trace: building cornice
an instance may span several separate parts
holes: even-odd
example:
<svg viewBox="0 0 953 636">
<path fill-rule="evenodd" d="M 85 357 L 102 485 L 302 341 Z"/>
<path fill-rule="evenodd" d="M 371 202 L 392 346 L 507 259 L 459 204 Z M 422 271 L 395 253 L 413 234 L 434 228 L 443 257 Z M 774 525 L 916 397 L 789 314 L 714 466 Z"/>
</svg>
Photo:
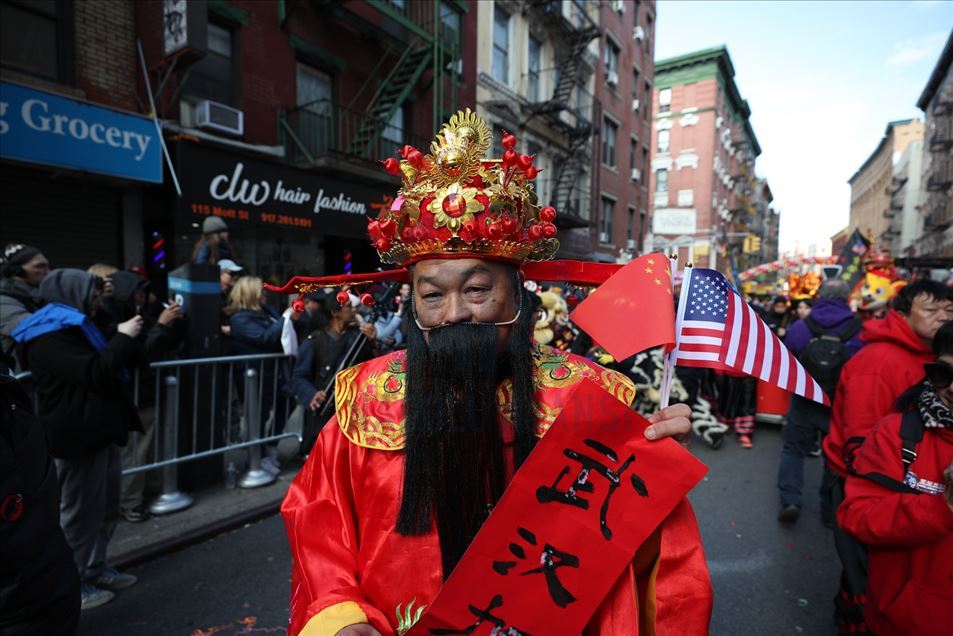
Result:
<svg viewBox="0 0 953 636">
<path fill-rule="evenodd" d="M 918 108 L 925 112 L 953 63 L 953 31 L 949 37 L 937 63 L 925 87 L 916 104 Z"/>
<path fill-rule="evenodd" d="M 870 166 L 881 153 L 886 145 L 891 140 L 894 127 L 904 125 L 911 123 L 914 119 L 908 119 L 904 120 L 896 120 L 888 123 L 883 136 L 872 154 L 868 157 L 857 171 L 847 180 L 850 185 Z"/>
</svg>

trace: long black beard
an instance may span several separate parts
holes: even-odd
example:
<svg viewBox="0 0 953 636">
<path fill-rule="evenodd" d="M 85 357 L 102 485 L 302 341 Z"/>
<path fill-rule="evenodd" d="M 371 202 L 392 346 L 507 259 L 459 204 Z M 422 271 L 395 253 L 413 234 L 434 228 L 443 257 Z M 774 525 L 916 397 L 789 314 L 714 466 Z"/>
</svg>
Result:
<svg viewBox="0 0 953 636">
<path fill-rule="evenodd" d="M 428 344 L 413 321 L 408 336 L 407 387 L 405 397 L 406 429 L 405 460 L 402 500 L 397 522 L 397 532 L 406 535 L 419 535 L 429 532 L 435 520 L 440 542 L 444 580 L 448 577 L 505 489 L 506 481 L 504 446 L 499 425 L 496 392 L 499 383 L 508 377 L 512 380 L 513 392 L 511 417 L 515 431 L 514 461 L 517 468 L 525 461 L 535 444 L 536 425 L 533 405 L 532 312 L 523 311 L 504 353 L 496 355 L 496 326 L 463 323 L 431 330 Z"/>
</svg>

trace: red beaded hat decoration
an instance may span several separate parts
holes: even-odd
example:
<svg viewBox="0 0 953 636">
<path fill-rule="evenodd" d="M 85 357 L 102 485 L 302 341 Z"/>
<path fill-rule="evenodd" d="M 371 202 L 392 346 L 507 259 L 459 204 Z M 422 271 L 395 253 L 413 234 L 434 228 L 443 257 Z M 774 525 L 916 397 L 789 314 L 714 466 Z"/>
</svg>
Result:
<svg viewBox="0 0 953 636">
<path fill-rule="evenodd" d="M 540 171 L 533 163 L 534 156 L 516 153 L 517 140 L 512 134 L 504 134 L 502 145 L 505 151 L 501 159 L 486 158 L 491 142 L 491 132 L 480 117 L 467 109 L 454 114 L 437 135 L 427 155 L 408 144 L 396 152 L 400 159 L 393 157 L 382 162 L 386 172 L 401 176 L 401 187 L 390 209 L 368 222 L 368 233 L 383 262 L 400 268 L 368 274 L 353 274 L 323 277 L 295 277 L 282 287 L 265 285 L 270 290 L 287 293 L 295 291 L 304 294 L 326 286 L 355 288 L 386 281 L 409 282 L 407 267 L 418 261 L 437 258 L 475 258 L 501 260 L 521 267 L 525 278 L 590 286 L 599 285 L 618 269 L 620 265 L 574 261 L 550 261 L 559 247 L 554 222 L 556 211 L 552 206 L 539 207 L 533 183 Z"/>
<path fill-rule="evenodd" d="M 484 121 L 468 109 L 452 116 L 433 142 L 428 156 L 408 145 L 398 151 L 402 159 L 391 158 L 384 162 L 386 171 L 402 176 L 402 186 L 392 206 L 368 224 L 369 234 L 383 262 L 407 266 L 419 260 L 430 258 L 474 257 L 499 259 L 516 263 L 551 259 L 559 246 L 553 221 L 557 212 L 551 207 L 539 207 L 532 182 L 539 173 L 531 156 L 516 154 L 516 138 L 508 134 L 503 137 L 504 154 L 501 159 L 488 159 L 485 155 L 491 144 L 491 134 Z"/>
</svg>

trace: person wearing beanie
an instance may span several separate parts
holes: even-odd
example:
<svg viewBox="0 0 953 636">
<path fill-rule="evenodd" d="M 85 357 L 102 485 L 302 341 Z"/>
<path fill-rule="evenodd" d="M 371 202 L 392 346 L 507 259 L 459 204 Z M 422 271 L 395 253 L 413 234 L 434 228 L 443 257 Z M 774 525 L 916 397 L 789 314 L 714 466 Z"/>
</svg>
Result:
<svg viewBox="0 0 953 636">
<path fill-rule="evenodd" d="M 0 257 L 0 347 L 5 355 L 15 357 L 16 344 L 12 337 L 13 330 L 26 318 L 39 309 L 42 304 L 38 290 L 39 284 L 50 271 L 49 262 L 38 248 L 23 244 L 8 244 Z M 18 361 L 16 371 L 21 369 Z"/>
<path fill-rule="evenodd" d="M 131 373 L 141 358 L 142 349 L 137 340 L 144 319 L 139 315 L 117 325 L 117 333 L 108 340 L 92 320 L 103 302 L 104 279 L 79 269 L 53 270 L 40 284 L 40 295 L 47 303 L 13 330 L 23 365 L 32 372 L 37 387 L 38 417 L 45 429 L 50 454 L 54 458 L 61 491 L 60 522 L 81 579 L 81 609 L 86 610 L 111 601 L 115 591 L 136 584 L 136 577 L 113 570 L 106 562 L 107 545 L 118 523 L 121 476 L 120 447 L 127 443 L 129 430 L 142 430 L 140 419 L 124 386 L 132 380 Z"/>
<path fill-rule="evenodd" d="M 202 228 L 203 235 L 196 243 L 193 249 L 193 262 L 197 264 L 216 264 L 225 259 L 231 259 L 232 251 L 228 241 L 228 228 L 222 217 L 210 216 L 203 221 Z"/>
</svg>

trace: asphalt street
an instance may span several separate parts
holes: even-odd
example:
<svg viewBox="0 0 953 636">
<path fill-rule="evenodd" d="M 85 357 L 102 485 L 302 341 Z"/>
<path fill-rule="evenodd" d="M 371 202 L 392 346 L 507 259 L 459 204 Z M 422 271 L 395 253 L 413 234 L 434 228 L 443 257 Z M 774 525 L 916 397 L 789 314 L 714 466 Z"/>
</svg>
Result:
<svg viewBox="0 0 953 636">
<path fill-rule="evenodd" d="M 795 528 L 780 527 L 776 520 L 778 506 L 775 482 L 781 432 L 771 427 L 757 431 L 754 450 L 740 449 L 731 437 L 719 451 L 712 451 L 696 439 L 692 449 L 711 469 L 691 496 L 701 528 L 716 596 L 711 634 L 832 634 L 831 604 L 839 571 L 830 533 L 820 522 L 816 492 L 820 479 L 821 459 L 807 458 L 805 512 Z M 80 632 L 82 636 L 106 636 L 122 634 L 192 635 L 196 636 L 283 633 L 287 623 L 290 560 L 281 519 L 272 517 L 130 570 L 141 579 L 138 585 L 121 592 L 114 602 L 83 614 Z"/>
</svg>

